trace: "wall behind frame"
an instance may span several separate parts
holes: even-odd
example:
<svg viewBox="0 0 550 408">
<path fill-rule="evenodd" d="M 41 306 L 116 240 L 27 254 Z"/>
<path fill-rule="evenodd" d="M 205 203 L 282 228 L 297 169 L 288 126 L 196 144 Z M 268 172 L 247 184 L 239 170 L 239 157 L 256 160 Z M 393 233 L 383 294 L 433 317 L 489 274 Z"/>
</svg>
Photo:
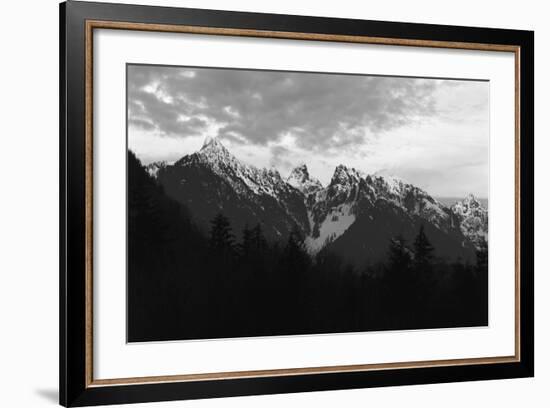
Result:
<svg viewBox="0 0 550 408">
<path fill-rule="evenodd" d="M 0 339 L 0 382 L 8 385 L 0 395 L 0 405 L 12 407 L 52 407 L 57 404 L 58 362 L 58 19 L 58 0 L 28 0 L 24 2 L 5 2 L 0 5 L 1 14 L 6 17 L 0 27 L 2 46 L 0 69 L 0 189 L 0 309 L 2 313 L 2 335 Z M 546 209 L 550 196 L 544 176 L 550 173 L 550 163 L 546 158 L 550 148 L 550 123 L 540 120 L 535 123 L 536 143 L 536 259 L 536 378 L 530 379 L 476 382 L 268 396 L 136 405 L 146 407 L 255 408 L 259 406 L 270 408 L 315 406 L 320 408 L 339 406 L 354 407 L 411 406 L 434 407 L 495 406 L 500 408 L 521 406 L 542 407 L 548 398 L 546 386 L 550 381 L 550 351 L 545 345 L 550 344 L 550 328 L 544 312 L 550 309 L 550 298 L 546 293 L 550 287 L 549 262 L 546 257 L 550 214 Z M 526 0 L 521 2 L 505 0 L 495 1 L 464 0 L 455 6 L 433 0 L 370 2 L 347 0 L 331 2 L 283 0 L 259 2 L 251 0 L 144 0 L 118 2 L 306 15 L 443 24 L 513 28 L 535 30 L 535 70 L 539 73 L 550 73 L 550 28 L 547 24 L 544 1 Z M 536 77 L 535 118 L 544 118 L 548 108 L 546 92 L 550 91 L 550 77 L 541 74 Z"/>
</svg>

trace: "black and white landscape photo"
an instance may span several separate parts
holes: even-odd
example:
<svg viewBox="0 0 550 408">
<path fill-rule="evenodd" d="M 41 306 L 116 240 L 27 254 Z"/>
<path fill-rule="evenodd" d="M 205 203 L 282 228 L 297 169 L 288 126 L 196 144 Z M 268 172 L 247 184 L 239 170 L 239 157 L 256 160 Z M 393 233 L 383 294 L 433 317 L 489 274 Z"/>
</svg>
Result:
<svg viewBox="0 0 550 408">
<path fill-rule="evenodd" d="M 127 330 L 129 342 L 178 340 L 470 327 L 488 325 L 489 85 L 488 81 L 237 69 L 128 64 L 127 71 Z"/>
</svg>

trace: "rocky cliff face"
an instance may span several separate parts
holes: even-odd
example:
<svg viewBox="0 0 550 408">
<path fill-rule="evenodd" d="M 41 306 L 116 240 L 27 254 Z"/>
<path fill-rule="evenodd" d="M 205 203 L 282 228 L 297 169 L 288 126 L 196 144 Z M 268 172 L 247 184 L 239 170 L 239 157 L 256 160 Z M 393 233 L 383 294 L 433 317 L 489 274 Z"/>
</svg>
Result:
<svg viewBox="0 0 550 408">
<path fill-rule="evenodd" d="M 458 217 L 461 231 L 478 249 L 488 242 L 488 210 L 482 206 L 479 200 L 474 197 L 474 195 L 470 194 L 463 200 L 458 202 L 451 206 L 451 211 Z"/>
<path fill-rule="evenodd" d="M 291 185 L 299 190 L 306 196 L 322 189 L 322 185 L 320 181 L 310 176 L 307 166 L 304 163 L 291 171 L 289 176 L 286 181 Z"/>
</svg>

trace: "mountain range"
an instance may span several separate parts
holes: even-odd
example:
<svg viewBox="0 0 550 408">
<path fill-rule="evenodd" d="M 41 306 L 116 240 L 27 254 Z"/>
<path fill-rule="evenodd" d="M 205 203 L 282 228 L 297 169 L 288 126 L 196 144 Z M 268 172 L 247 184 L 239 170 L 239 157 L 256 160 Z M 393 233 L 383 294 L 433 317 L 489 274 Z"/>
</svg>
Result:
<svg viewBox="0 0 550 408">
<path fill-rule="evenodd" d="M 342 164 L 337 166 L 329 183 L 325 186 L 310 174 L 306 164 L 298 165 L 285 179 L 276 169 L 261 169 L 244 163 L 238 159 L 216 138 L 207 138 L 199 151 L 185 156 L 174 163 L 158 162 L 146 166 L 147 172 L 161 184 L 167 194 L 187 207 L 197 224 L 206 231 L 215 215 L 221 212 L 230 219 L 234 232 L 260 224 L 267 239 L 271 241 L 285 241 L 294 229 L 302 234 L 307 250 L 313 255 L 323 248 L 330 249 L 356 266 L 385 260 L 389 241 L 398 234 L 411 244 L 422 225 L 431 242 L 436 256 L 450 260 L 460 259 L 475 261 L 475 251 L 487 242 L 488 212 L 472 194 L 450 206 L 444 205 L 420 188 L 394 177 L 367 174 Z"/>
</svg>

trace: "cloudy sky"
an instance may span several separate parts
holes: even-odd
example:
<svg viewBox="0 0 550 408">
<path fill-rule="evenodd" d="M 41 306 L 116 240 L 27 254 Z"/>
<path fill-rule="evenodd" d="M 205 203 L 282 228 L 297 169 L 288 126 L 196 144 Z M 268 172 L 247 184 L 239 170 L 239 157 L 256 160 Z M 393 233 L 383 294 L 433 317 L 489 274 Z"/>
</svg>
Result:
<svg viewBox="0 0 550 408">
<path fill-rule="evenodd" d="M 393 175 L 419 186 L 433 195 L 443 197 L 460 197 L 472 192 L 480 197 L 488 197 L 489 82 L 350 75 L 134 65 L 128 65 L 128 145 L 145 164 L 159 160 L 173 161 L 200 148 L 206 136 L 218 137 L 230 151 L 243 161 L 261 167 L 276 167 L 285 177 L 295 165 L 306 163 L 311 173 L 325 184 L 329 182 L 335 167 L 344 164 L 366 172 Z"/>
</svg>

